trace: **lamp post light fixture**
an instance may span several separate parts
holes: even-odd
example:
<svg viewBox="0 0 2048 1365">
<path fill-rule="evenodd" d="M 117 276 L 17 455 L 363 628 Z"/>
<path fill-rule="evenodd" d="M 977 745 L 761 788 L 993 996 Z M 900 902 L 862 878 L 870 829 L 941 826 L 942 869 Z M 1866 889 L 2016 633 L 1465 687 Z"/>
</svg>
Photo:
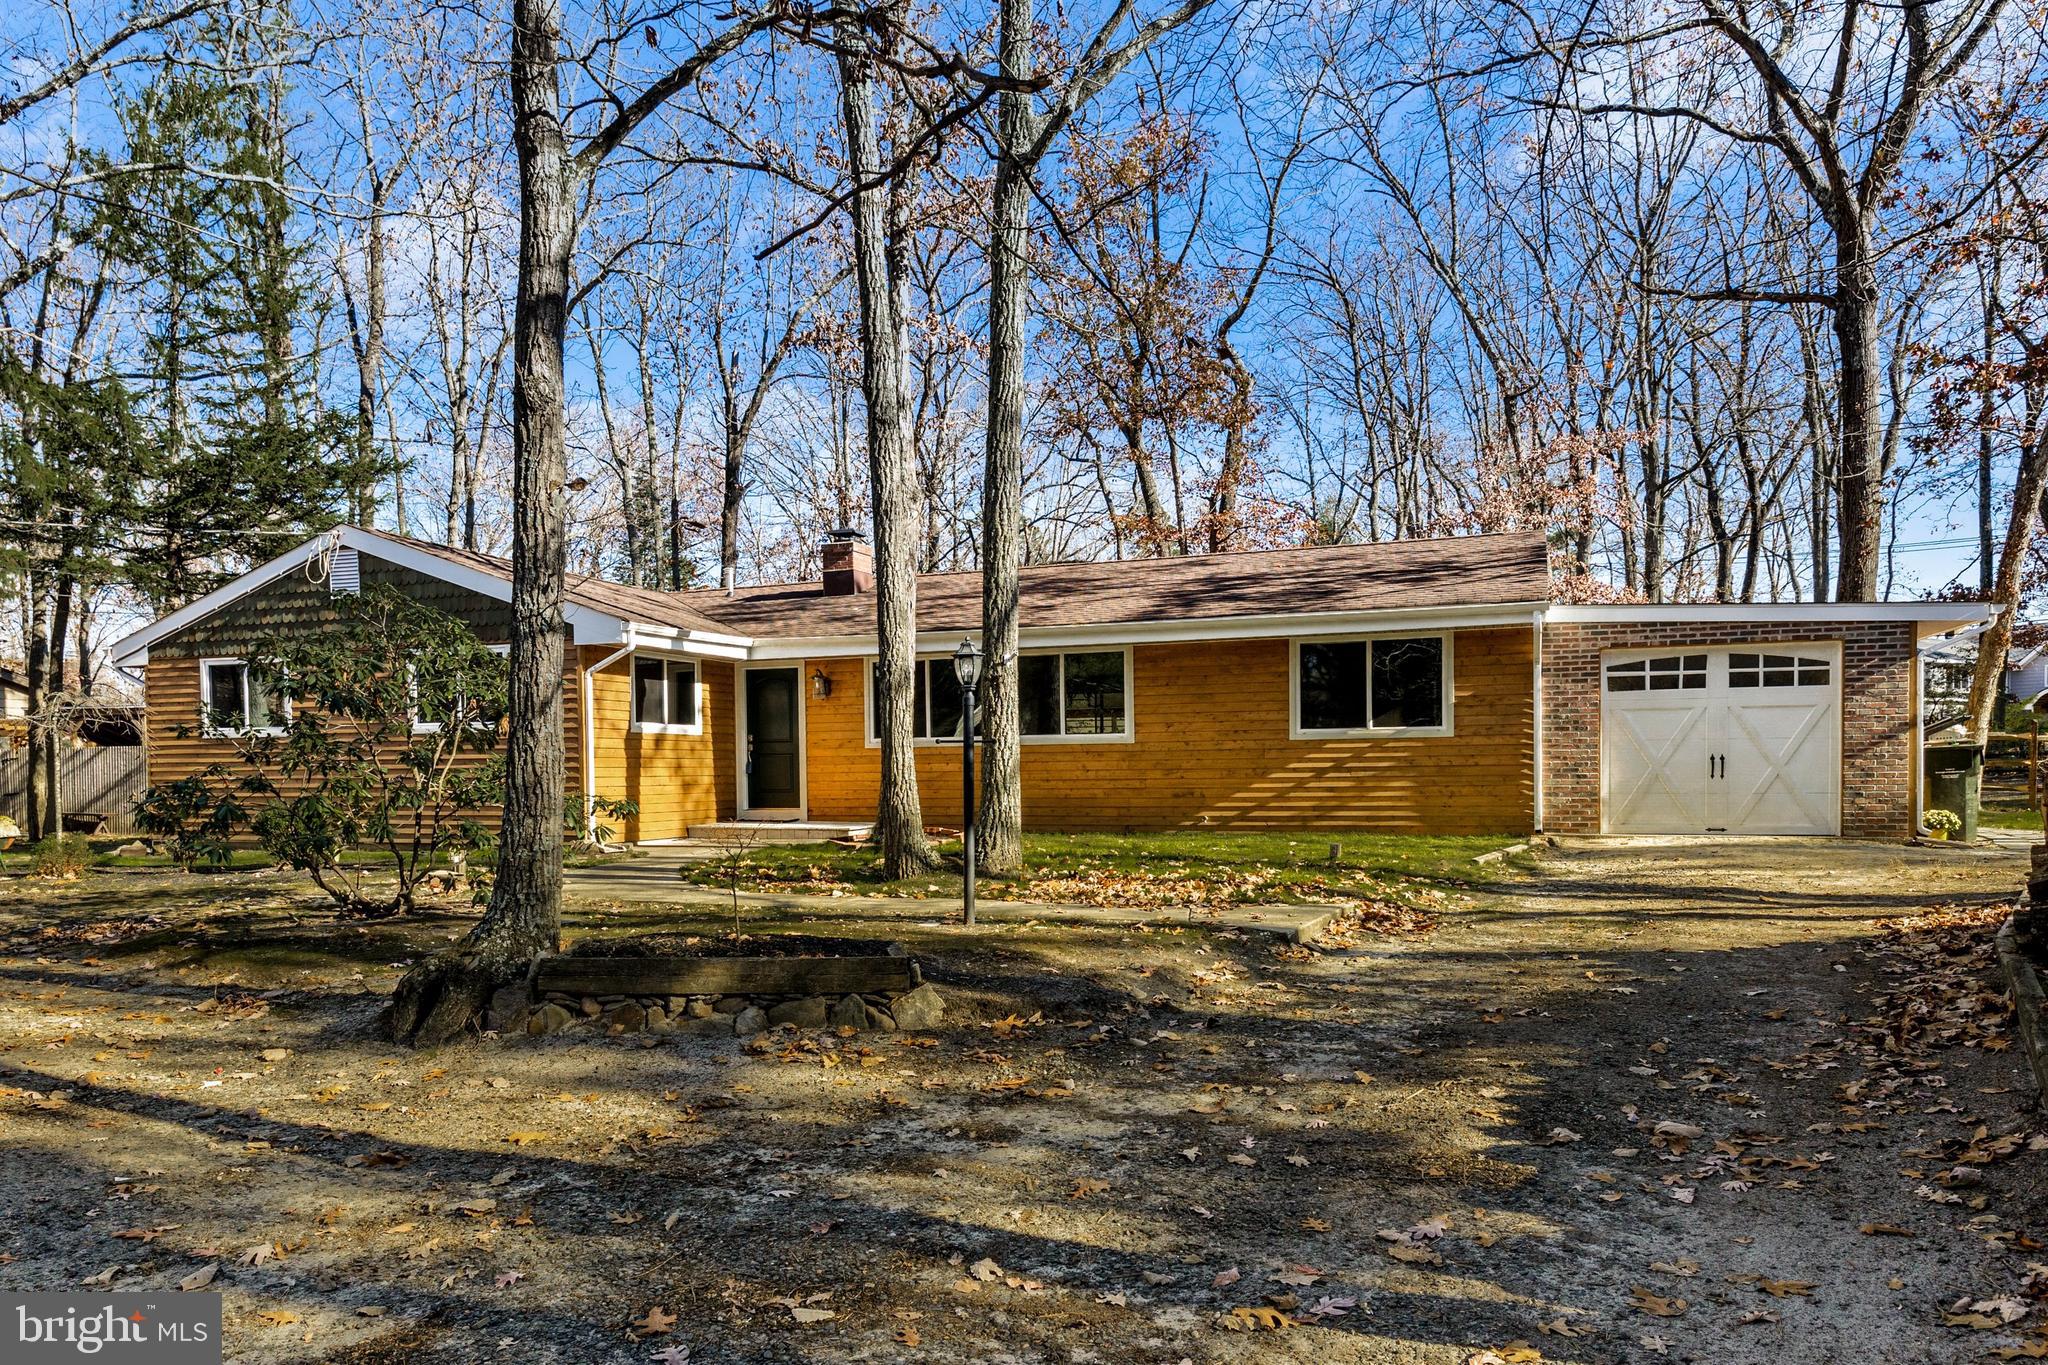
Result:
<svg viewBox="0 0 2048 1365">
<path fill-rule="evenodd" d="M 964 639 L 953 653 L 954 670 L 961 689 L 962 707 L 961 732 L 963 763 L 963 901 L 965 924 L 971 927 L 975 925 L 976 858 L 975 739 L 978 685 L 981 680 L 982 651 L 972 639 Z"/>
</svg>

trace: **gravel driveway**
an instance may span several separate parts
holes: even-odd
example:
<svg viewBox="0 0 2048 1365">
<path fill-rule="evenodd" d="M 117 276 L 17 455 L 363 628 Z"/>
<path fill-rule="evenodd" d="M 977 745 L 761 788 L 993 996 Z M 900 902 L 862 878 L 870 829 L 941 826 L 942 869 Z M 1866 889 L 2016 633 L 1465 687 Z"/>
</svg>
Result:
<svg viewBox="0 0 2048 1365">
<path fill-rule="evenodd" d="M 1566 846 L 1533 859 L 1507 893 L 1446 901 L 1433 934 L 1317 953 L 1256 936 L 1082 926 L 929 927 L 912 945 L 963 1019 L 932 1037 L 776 1034 L 753 1040 L 488 1039 L 423 1057 L 377 1043 L 368 1026 L 401 961 L 461 923 L 344 925 L 291 882 L 106 878 L 0 896 L 0 1289 L 106 1286 L 167 1292 L 194 1274 L 224 1294 L 230 1359 L 258 1362 L 1030 1362 L 1577 1362 L 1878 1363 L 2046 1356 L 2048 1151 L 1993 976 L 1988 927 L 2020 882 L 2019 855 L 1822 842 Z M 681 911 L 621 906 L 578 910 L 616 928 Z"/>
</svg>

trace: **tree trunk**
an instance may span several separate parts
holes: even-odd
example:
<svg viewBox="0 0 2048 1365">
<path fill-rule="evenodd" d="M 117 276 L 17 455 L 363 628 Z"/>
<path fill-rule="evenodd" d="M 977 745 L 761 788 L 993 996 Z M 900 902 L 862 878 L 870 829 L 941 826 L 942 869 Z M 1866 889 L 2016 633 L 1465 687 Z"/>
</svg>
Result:
<svg viewBox="0 0 2048 1365">
<path fill-rule="evenodd" d="M 993 875 L 1014 874 L 1022 864 L 1021 754 L 1017 662 L 1019 631 L 1025 389 L 1024 352 L 1029 295 L 1030 167 L 1019 160 L 1028 139 L 1029 95 L 1007 89 L 999 94 L 999 148 L 994 180 L 989 251 L 990 279 L 988 385 L 982 520 L 984 646 L 986 658 L 982 722 L 983 745 L 978 854 L 982 866 Z M 1002 75 L 1020 80 L 1032 75 L 1032 0 L 1001 0 L 1000 59 Z"/>
<path fill-rule="evenodd" d="M 63 566 L 56 569 L 56 586 L 49 624 L 47 686 L 53 694 L 65 693 L 65 651 L 76 593 L 74 548 L 68 541 L 62 546 Z M 45 723 L 39 737 L 37 757 L 44 770 L 43 825 L 47 834 L 63 833 L 63 796 L 61 784 L 61 758 L 63 734 L 56 724 Z"/>
<path fill-rule="evenodd" d="M 929 872 L 936 865 L 924 828 L 916 779 L 913 725 L 916 630 L 916 486 L 903 414 L 903 336 L 889 262 L 885 188 L 870 184 L 882 166 L 875 105 L 876 83 L 865 30 L 857 21 L 840 27 L 841 104 L 847 142 L 848 176 L 862 188 L 852 199 L 853 241 L 858 293 L 875 545 L 875 586 L 879 680 L 876 708 L 881 755 L 880 789 L 876 825 L 886 878 L 899 879 Z"/>
<path fill-rule="evenodd" d="M 2048 510 L 2042 505 L 2044 490 L 2048 490 L 2048 425 L 2039 420 L 2039 413 L 2029 411 L 2028 440 L 2022 447 L 2006 527 L 1990 597 L 2004 610 L 1979 639 L 1979 651 L 1967 707 L 1969 734 L 1981 747 L 1987 740 L 1996 703 L 2003 690 L 2005 662 L 2009 653 L 2027 553 L 2038 522 L 2048 530 Z"/>
<path fill-rule="evenodd" d="M 370 526 L 376 516 L 376 431 L 380 403 L 386 312 L 384 217 L 385 186 L 372 165 L 369 170 L 371 197 L 366 225 L 364 283 L 364 311 L 357 357 L 358 379 L 356 449 L 358 487 L 354 490 L 352 516 L 357 525 Z M 402 519 L 397 529 L 404 533 Z"/>
<path fill-rule="evenodd" d="M 27 615 L 26 664 L 28 745 L 29 758 L 26 786 L 27 837 L 32 842 L 59 832 L 49 821 L 57 801 L 50 789 L 50 770 L 43 760 L 47 725 L 46 711 L 53 687 L 49 674 L 48 570 L 39 544 L 31 555 L 24 586 L 28 606 Z"/>
<path fill-rule="evenodd" d="M 563 590 L 566 565 L 566 480 L 564 366 L 575 178 L 560 114 L 557 67 L 562 16 L 559 0 L 514 0 L 511 81 L 521 193 L 521 238 L 515 320 L 512 637 L 508 696 L 505 792 L 496 875 L 489 912 L 458 946 L 411 969 L 400 983 L 385 1022 L 393 1038 L 428 1047 L 458 1035 L 485 1006 L 493 990 L 519 977 L 534 957 L 559 947 L 565 771 L 563 693 Z"/>
<path fill-rule="evenodd" d="M 724 403 L 725 422 L 720 521 L 720 587 L 730 590 L 737 584 L 740 527 L 744 493 L 743 460 L 744 439 L 738 431 L 738 417 L 734 398 L 729 392 Z"/>
<path fill-rule="evenodd" d="M 1881 437 L 1878 348 L 1879 296 L 1874 267 L 1859 229 L 1843 231 L 1838 249 L 1837 297 L 1833 325 L 1838 343 L 1840 433 L 1837 578 L 1834 599 L 1845 603 L 1875 599 L 1884 501 L 1884 477 L 1880 461 Z"/>
<path fill-rule="evenodd" d="M 1254 377 L 1228 336 L 1218 336 L 1215 347 L 1231 381 L 1230 415 L 1225 419 L 1223 452 L 1209 507 L 1208 548 L 1214 554 L 1234 549 L 1238 518 L 1237 504 L 1250 456 L 1250 427 L 1255 408 Z"/>
</svg>

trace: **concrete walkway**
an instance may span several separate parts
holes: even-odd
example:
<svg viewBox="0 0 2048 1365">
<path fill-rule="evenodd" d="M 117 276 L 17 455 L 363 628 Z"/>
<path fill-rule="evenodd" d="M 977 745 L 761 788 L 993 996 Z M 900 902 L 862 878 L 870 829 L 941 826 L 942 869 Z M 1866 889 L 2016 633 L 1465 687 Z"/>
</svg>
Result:
<svg viewBox="0 0 2048 1365">
<path fill-rule="evenodd" d="M 1315 941 L 1340 907 L 1311 905 L 1248 905 L 1219 910 L 1125 907 L 991 900 L 977 899 L 977 919 L 996 923 L 1063 922 L 1084 925 L 1182 925 L 1268 934 L 1296 943 Z M 647 857 L 565 869 L 565 894 L 572 899 L 679 905 L 716 910 L 731 905 L 731 892 L 682 881 L 682 868 L 718 855 L 719 848 L 676 844 L 647 849 Z M 800 912 L 813 911 L 877 918 L 899 918 L 908 922 L 959 921 L 964 913 L 959 895 L 936 895 L 922 899 L 742 892 L 738 896 L 743 904 Z M 934 877 L 935 884 L 957 886 L 957 877 Z"/>
</svg>

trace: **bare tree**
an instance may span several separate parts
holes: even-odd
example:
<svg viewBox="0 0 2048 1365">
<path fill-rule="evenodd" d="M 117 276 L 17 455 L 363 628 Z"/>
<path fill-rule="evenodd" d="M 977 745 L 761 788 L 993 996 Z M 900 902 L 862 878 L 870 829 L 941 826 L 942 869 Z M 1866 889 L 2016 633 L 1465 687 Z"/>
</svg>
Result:
<svg viewBox="0 0 2048 1365">
<path fill-rule="evenodd" d="M 1022 810 L 1017 666 L 1023 513 L 1025 350 L 1030 291 L 1031 210 L 1037 169 L 1076 114 L 1111 84 L 1140 53 L 1205 10 L 1212 0 L 1185 0 L 1151 19 L 1134 24 L 1138 0 L 1121 0 L 1049 86 L 1044 106 L 1030 88 L 1038 78 L 1038 38 L 1032 0 L 1000 0 L 997 67 L 1010 84 L 999 93 L 989 220 L 988 409 L 983 479 L 982 544 L 984 647 L 988 662 L 982 686 L 984 750 L 980 812 L 982 865 L 992 873 L 1015 871 L 1022 858 Z"/>
<path fill-rule="evenodd" d="M 521 247 L 514 329 L 513 437 L 514 461 L 513 622 L 507 721 L 506 784 L 496 876 L 489 912 L 455 949 L 415 966 L 399 983 L 386 1023 L 393 1037 L 417 1045 L 433 1045 L 454 1036 L 482 1011 L 494 989 L 520 976 L 534 956 L 559 946 L 565 768 L 563 690 L 567 487 L 564 364 L 578 195 L 601 164 L 670 99 L 694 85 L 714 63 L 780 20 L 780 7 L 746 13 L 719 30 L 637 93 L 616 95 L 610 118 L 575 149 L 561 94 L 563 22 L 562 0 L 514 0 L 510 76 L 520 174 Z"/>
</svg>

